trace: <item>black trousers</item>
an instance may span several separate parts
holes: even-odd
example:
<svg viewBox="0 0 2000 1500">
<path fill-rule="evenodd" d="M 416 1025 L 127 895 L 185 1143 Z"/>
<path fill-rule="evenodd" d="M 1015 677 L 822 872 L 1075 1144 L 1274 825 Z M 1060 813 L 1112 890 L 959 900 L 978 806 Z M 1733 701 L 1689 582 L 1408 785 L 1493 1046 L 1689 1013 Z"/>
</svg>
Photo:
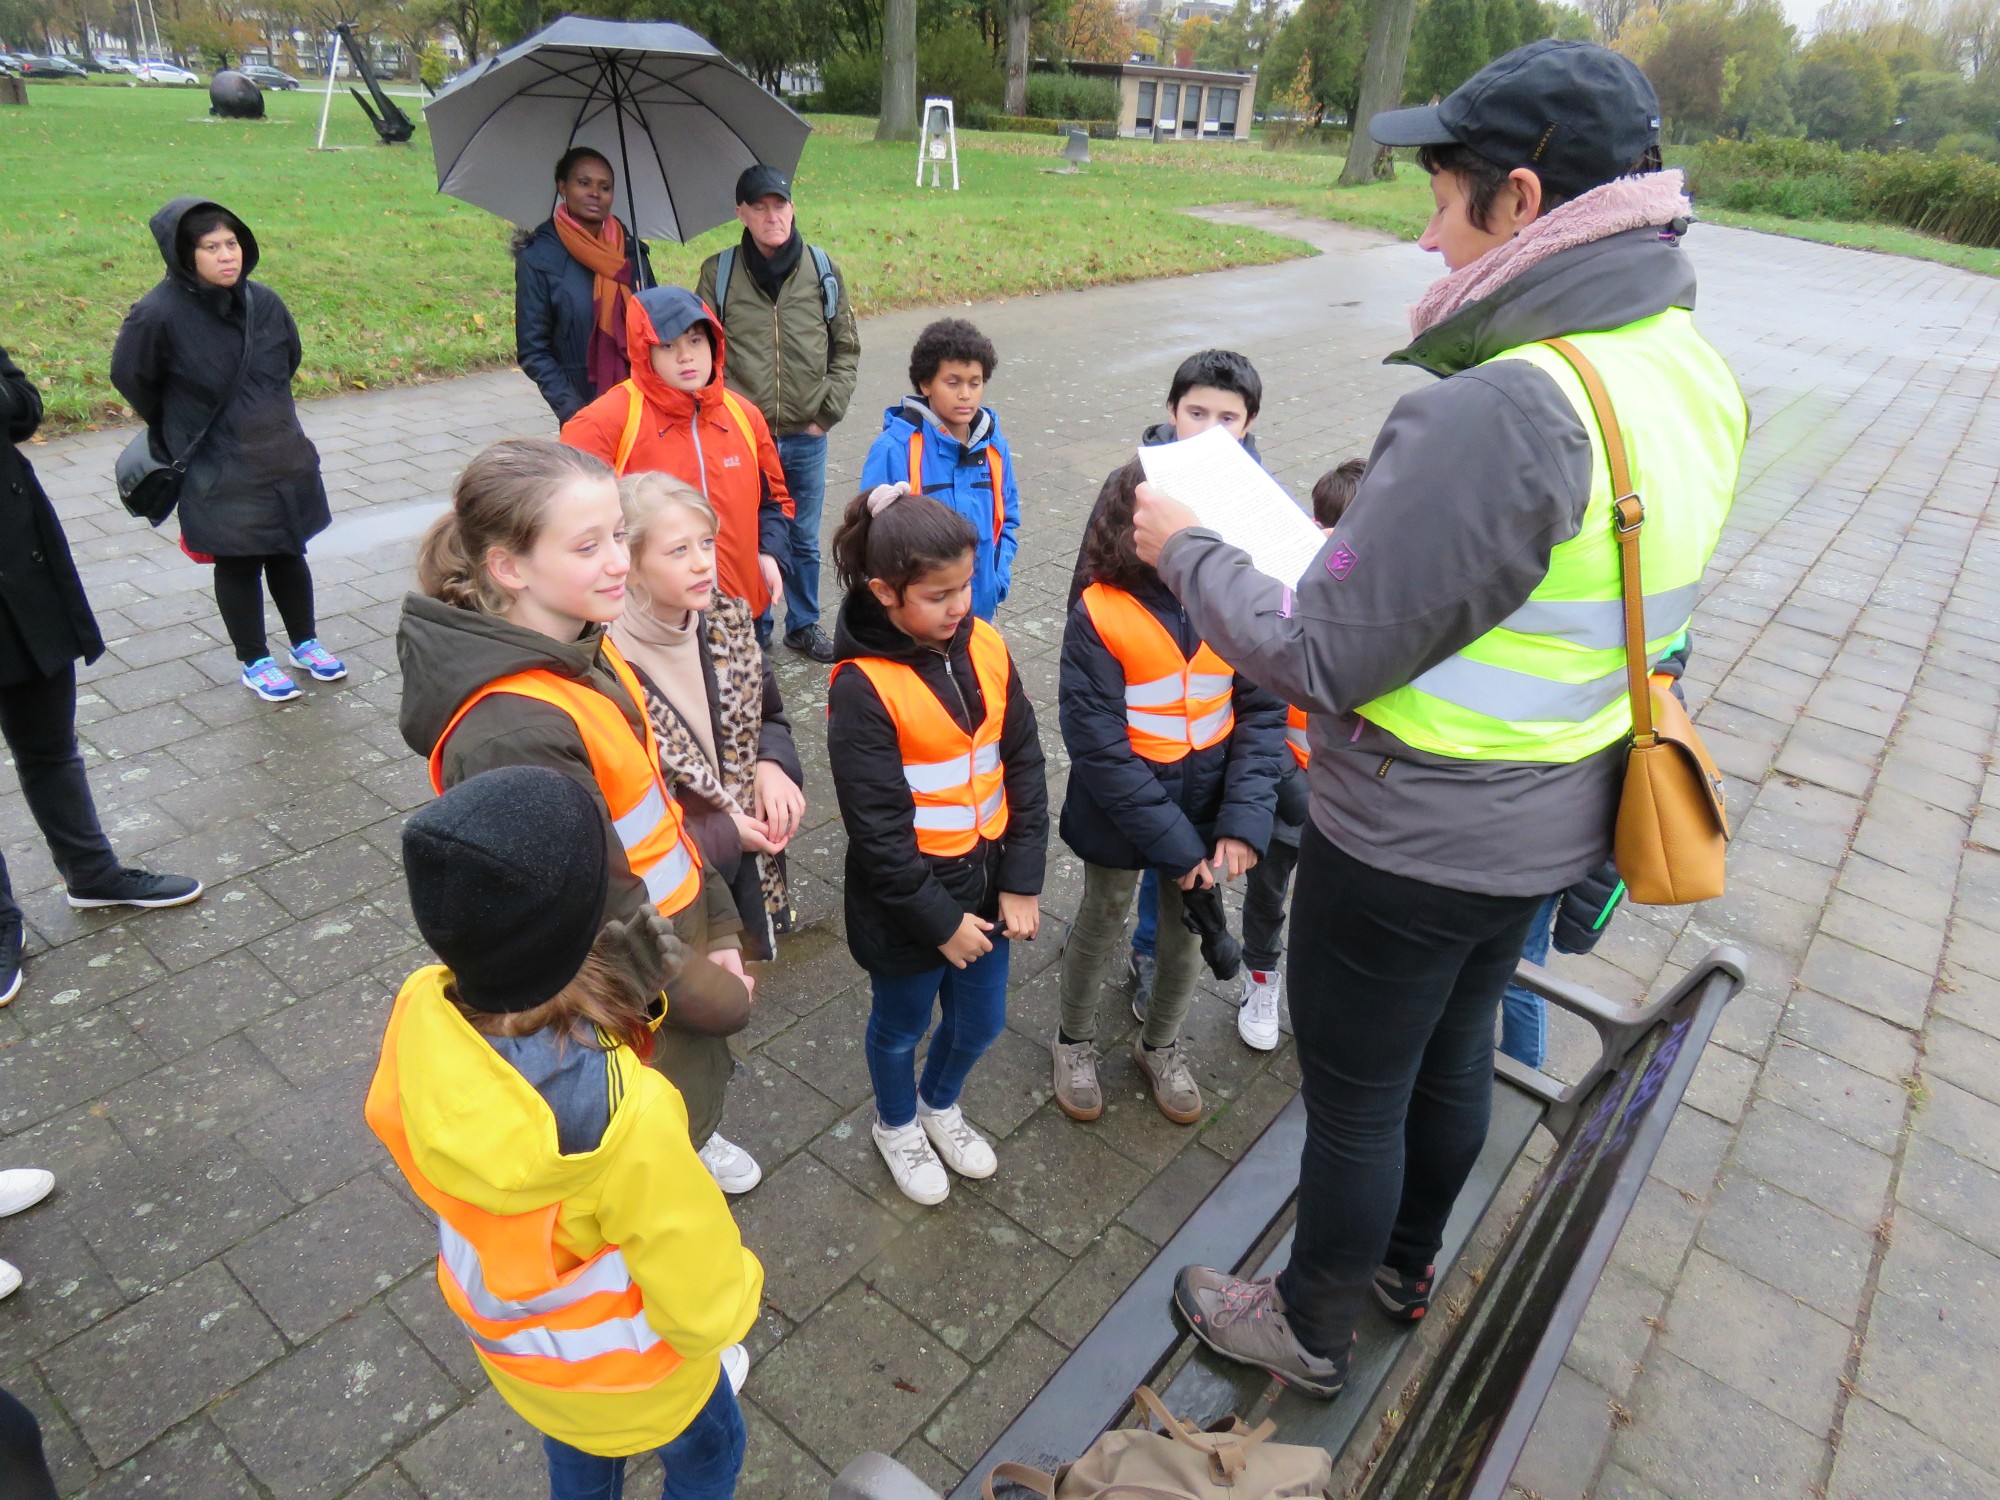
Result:
<svg viewBox="0 0 2000 1500">
<path fill-rule="evenodd" d="M 59 872 L 71 888 L 88 888 L 102 883 L 120 869 L 118 861 L 100 825 L 75 735 L 76 680 L 73 665 L 53 676 L 33 678 L 16 686 L 0 687 L 0 730 L 11 754 L 22 791 Z M 19 918 L 4 863 L 0 858 L 0 922 Z"/>
<path fill-rule="evenodd" d="M 0 1495 L 9 1500 L 56 1500 L 57 1491 L 45 1461 L 39 1424 L 31 1411 L 7 1391 L 0 1389 Z"/>
<path fill-rule="evenodd" d="M 1289 1322 L 1307 1350 L 1326 1357 L 1346 1346 L 1378 1264 L 1418 1274 L 1437 1256 L 1448 1215 L 1484 1143 L 1491 1103 L 1495 1016 L 1541 896 L 1487 896 L 1452 890 L 1377 870 L 1339 850 L 1309 820 L 1302 834 L 1289 955 L 1290 1000 L 1308 1119 L 1291 1262 L 1279 1280 Z"/>
<path fill-rule="evenodd" d="M 1262 972 L 1277 968 L 1283 952 L 1284 924 L 1290 883 L 1297 860 L 1302 825 L 1309 819 L 1309 799 L 1305 772 L 1288 759 L 1286 773 L 1280 783 L 1273 835 L 1264 856 L 1246 878 L 1242 915 L 1244 966 Z"/>
<path fill-rule="evenodd" d="M 316 636 L 312 577 L 305 557 L 297 553 L 215 558 L 214 589 L 219 612 L 239 661 L 247 665 L 270 655 L 265 626 L 264 590 L 267 585 L 293 647 Z"/>
</svg>

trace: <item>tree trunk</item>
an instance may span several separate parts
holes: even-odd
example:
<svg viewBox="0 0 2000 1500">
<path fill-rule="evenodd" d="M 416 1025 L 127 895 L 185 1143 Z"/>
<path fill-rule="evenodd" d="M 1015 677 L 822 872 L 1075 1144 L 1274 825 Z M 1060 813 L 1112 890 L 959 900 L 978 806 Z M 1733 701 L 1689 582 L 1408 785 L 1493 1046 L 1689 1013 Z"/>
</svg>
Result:
<svg viewBox="0 0 2000 1500">
<path fill-rule="evenodd" d="M 1339 183 L 1346 187 L 1375 181 L 1379 148 L 1367 132 L 1366 123 L 1376 114 L 1396 107 L 1399 103 L 1417 0 L 1377 0 L 1358 101 L 1352 121 L 1350 148 Z"/>
<path fill-rule="evenodd" d="M 1026 115 L 1026 93 L 1030 46 L 1031 0 L 1008 0 L 1006 16 L 1006 68 L 1005 113 L 1014 116 Z"/>
<path fill-rule="evenodd" d="M 916 88 L 916 0 L 885 0 L 883 15 L 883 64 L 881 97 L 876 140 L 914 140 L 918 132 Z"/>
</svg>

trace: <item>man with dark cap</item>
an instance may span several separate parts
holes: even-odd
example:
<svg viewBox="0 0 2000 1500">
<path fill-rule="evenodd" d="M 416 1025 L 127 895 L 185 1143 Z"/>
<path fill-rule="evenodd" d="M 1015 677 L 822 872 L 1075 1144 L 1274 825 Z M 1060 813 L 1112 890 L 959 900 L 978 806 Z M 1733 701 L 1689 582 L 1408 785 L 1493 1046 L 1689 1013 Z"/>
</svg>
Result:
<svg viewBox="0 0 2000 1500">
<path fill-rule="evenodd" d="M 770 424 L 794 505 L 790 526 L 790 558 L 780 558 L 786 603 L 785 644 L 825 665 L 835 660 L 832 642 L 819 625 L 820 525 L 825 493 L 827 432 L 845 416 L 857 379 L 860 348 L 854 311 L 837 264 L 819 247 L 805 243 L 796 228 L 791 183 L 782 172 L 760 163 L 743 171 L 736 186 L 737 214 L 744 227 L 740 243 L 708 258 L 701 267 L 696 291 L 722 322 L 730 350 L 725 382 L 761 409 Z M 773 630 L 773 610 L 758 622 L 759 637 L 767 646 Z"/>
<path fill-rule="evenodd" d="M 1596 44 L 1545 41 L 1508 53 L 1438 104 L 1376 115 L 1368 129 L 1381 144 L 1418 147 L 1437 209 L 1421 241 L 1448 269 L 1412 310 L 1413 343 L 1390 358 L 1444 378 L 1399 400 L 1380 433 L 1357 496 L 1301 579 L 1269 579 L 1171 498 L 1142 486 L 1135 518 L 1138 544 L 1219 655 L 1309 715 L 1311 801 L 1291 921 L 1290 994 L 1308 1120 L 1291 1263 L 1279 1277 L 1250 1283 L 1197 1265 L 1180 1271 L 1174 1300 L 1211 1348 L 1324 1398 L 1343 1387 L 1356 1321 L 1371 1296 L 1393 1319 L 1412 1324 L 1427 1312 L 1445 1223 L 1484 1142 L 1490 1105 L 1496 1009 L 1538 907 L 1608 859 L 1631 722 L 1621 596 L 1621 539 L 1638 536 L 1649 667 L 1684 639 L 1703 573 L 1730 509 L 1748 419 L 1729 367 L 1694 328 L 1694 271 L 1677 246 L 1690 212 L 1678 172 L 1660 171 L 1657 98 L 1632 62 Z M 1603 433 L 1623 432 L 1636 494 L 1615 493 Z M 1609 397 L 1600 423 L 1582 374 L 1593 367 Z"/>
</svg>

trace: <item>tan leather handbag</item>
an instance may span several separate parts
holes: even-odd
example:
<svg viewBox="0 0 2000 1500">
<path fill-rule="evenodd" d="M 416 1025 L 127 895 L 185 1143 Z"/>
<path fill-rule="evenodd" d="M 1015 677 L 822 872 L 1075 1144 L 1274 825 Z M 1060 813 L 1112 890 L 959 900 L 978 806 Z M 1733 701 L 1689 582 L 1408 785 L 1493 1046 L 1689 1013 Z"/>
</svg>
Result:
<svg viewBox="0 0 2000 1500">
<path fill-rule="evenodd" d="M 1331 1459 L 1324 1449 L 1268 1442 L 1275 1425 L 1267 1420 L 1253 1430 L 1232 1416 L 1220 1431 L 1200 1431 L 1172 1416 L 1149 1387 L 1140 1386 L 1134 1398 L 1150 1419 L 1145 1427 L 1113 1429 L 1100 1436 L 1082 1456 L 1053 1475 L 1012 1462 L 999 1463 L 983 1482 L 984 1500 L 995 1500 L 995 1480 L 1009 1481 L 1046 1500 L 1319 1500 L 1332 1481 Z"/>
<path fill-rule="evenodd" d="M 1723 781 L 1678 697 L 1664 683 L 1651 680 L 1647 661 L 1640 549 L 1645 506 L 1633 486 L 1622 430 L 1600 374 L 1584 354 L 1564 338 L 1542 341 L 1568 362 L 1581 379 L 1602 434 L 1614 495 L 1622 574 L 1623 611 L 1633 732 L 1614 836 L 1614 860 L 1631 902 L 1675 906 L 1711 899 L 1724 893 L 1726 846 L 1730 836 Z"/>
</svg>

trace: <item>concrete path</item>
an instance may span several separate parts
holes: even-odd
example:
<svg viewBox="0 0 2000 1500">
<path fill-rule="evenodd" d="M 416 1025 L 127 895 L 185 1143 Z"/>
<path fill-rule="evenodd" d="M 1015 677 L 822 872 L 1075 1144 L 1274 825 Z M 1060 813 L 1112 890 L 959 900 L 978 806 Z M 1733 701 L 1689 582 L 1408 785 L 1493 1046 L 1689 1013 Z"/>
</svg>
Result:
<svg viewBox="0 0 2000 1500">
<path fill-rule="evenodd" d="M 1724 937 L 1753 955 L 1752 982 L 1724 1019 L 1517 1478 L 1525 1494 L 1694 1497 L 2000 1495 L 2000 782 L 1988 775 L 2000 694 L 2000 537 L 1992 507 L 2000 449 L 1988 398 L 2000 282 L 1918 263 L 1705 227 L 1689 243 L 1703 274 L 1702 324 L 1739 371 L 1756 423 L 1741 496 L 1701 610 L 1691 684 L 1738 817 L 1730 896 L 1692 913 L 1631 911 L 1574 974 L 1613 995 L 1652 991 Z M 65 1496 L 528 1497 L 544 1492 L 534 1437 L 490 1393 L 431 1282 L 432 1230 L 361 1125 L 359 1102 L 393 986 L 421 959 L 396 864 L 401 815 L 429 794 L 397 732 L 393 632 L 416 536 L 466 456 L 494 437 L 550 429 L 527 382 L 511 373 L 316 402 L 305 417 L 326 458 L 337 523 L 313 548 L 325 637 L 355 668 L 348 682 L 276 711 L 237 688 L 202 570 L 116 508 L 107 477 L 121 433 L 66 439 L 29 450 L 68 524 L 112 651 L 86 674 L 81 714 L 107 824 L 125 855 L 212 882 L 198 908 L 111 920 L 70 914 L 11 781 L 0 795 L 0 842 L 34 926 L 26 990 L 0 1020 L 0 1162 L 55 1168 L 56 1197 L 0 1227 L 0 1249 L 29 1279 L 0 1310 L 0 1381 L 40 1412 Z M 1199 1130 L 1167 1126 L 1114 1051 L 1106 1120 L 1079 1128 L 1049 1103 L 1046 1054 L 1060 922 L 1021 960 L 1010 1029 L 974 1078 L 967 1111 L 999 1139 L 1000 1175 L 929 1213 L 898 1200 L 866 1139 L 865 987 L 839 935 L 840 836 L 817 737 L 823 672 L 779 653 L 812 780 L 813 826 L 795 849 L 806 930 L 765 980 L 725 1125 L 768 1169 L 738 1216 L 769 1271 L 768 1308 L 753 1338 L 747 1498 L 820 1497 L 829 1473 L 862 1447 L 891 1449 L 942 1486 L 953 1481 L 1296 1087 L 1294 1059 L 1243 1050 L 1220 992 L 1199 999 L 1190 1032 L 1212 1113 Z M 1028 523 L 1005 626 L 1038 704 L 1059 784 L 1054 655 L 1077 532 L 1097 484 L 1154 417 L 1178 357 L 1210 343 L 1245 349 L 1265 374 L 1264 451 L 1294 491 L 1366 442 L 1412 374 L 1378 366 L 1436 265 L 1410 247 L 1310 224 L 1319 260 L 971 309 L 1004 354 L 992 391 L 1021 462 Z M 849 487 L 923 313 L 870 322 L 860 400 L 833 442 L 834 495 Z M 1078 866 L 1059 852 L 1047 904 L 1058 918 L 1075 906 Z"/>
</svg>

